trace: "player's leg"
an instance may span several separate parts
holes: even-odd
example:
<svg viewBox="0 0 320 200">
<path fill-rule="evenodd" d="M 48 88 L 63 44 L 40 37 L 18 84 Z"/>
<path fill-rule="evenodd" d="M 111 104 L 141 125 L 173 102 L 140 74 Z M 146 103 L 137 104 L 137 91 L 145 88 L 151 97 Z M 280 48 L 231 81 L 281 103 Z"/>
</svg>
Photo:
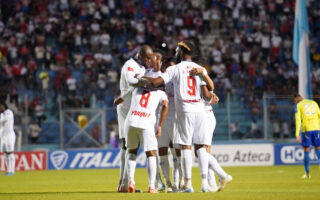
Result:
<svg viewBox="0 0 320 200">
<path fill-rule="evenodd" d="M 168 131 L 166 127 L 164 127 L 168 124 L 164 124 L 163 129 L 162 135 L 157 139 L 159 148 L 158 147 L 158 152 L 160 160 L 160 165 L 162 173 L 166 183 L 166 186 L 167 192 L 172 192 L 172 185 L 170 179 L 170 168 L 168 156 L 168 148 L 170 141 L 170 139 L 168 135 Z"/>
<path fill-rule="evenodd" d="M 156 184 L 155 184 L 158 190 L 160 191 L 164 191 L 166 189 L 165 185 L 162 180 L 160 170 L 161 172 L 160 167 L 161 169 L 160 162 L 161 164 L 160 157 L 157 153 L 156 158 L 157 165 L 156 176 Z"/>
<path fill-rule="evenodd" d="M 304 164 L 305 174 L 300 178 L 309 178 L 311 177 L 309 171 L 309 166 L 310 158 L 309 156 L 310 152 L 311 140 L 312 134 L 309 132 L 305 132 L 304 134 L 303 132 L 301 136 L 302 142 L 301 146 L 302 145 L 304 149 Z"/>
<path fill-rule="evenodd" d="M 172 186 L 173 192 L 177 192 L 179 189 L 179 184 L 181 180 L 182 173 L 180 161 L 181 158 L 180 149 L 173 148 L 173 144 L 171 142 L 170 144 L 170 151 L 173 158 L 173 168 L 172 172 L 173 180 L 173 184 Z M 177 152 L 178 150 L 178 154 Z"/>
<path fill-rule="evenodd" d="M 126 145 L 128 149 L 128 153 L 126 157 L 127 168 L 128 180 L 129 185 L 128 186 L 128 192 L 130 193 L 134 193 L 135 191 L 135 182 L 134 177 L 136 166 L 136 162 L 137 152 L 139 145 L 139 129 L 129 126 L 128 128 L 127 141 Z"/>
<path fill-rule="evenodd" d="M 206 150 L 207 146 L 208 145 L 200 144 L 194 144 L 195 150 L 198 156 L 198 160 L 200 171 L 201 176 L 202 180 L 202 184 L 201 188 L 202 192 L 210 192 L 210 190 L 208 184 L 208 155 Z"/>
<path fill-rule="evenodd" d="M 213 169 L 212 168 L 208 168 L 208 183 L 211 190 L 211 192 L 217 192 L 218 190 L 218 188 L 215 177 L 215 173 Z M 211 155 L 211 146 L 208 146 L 207 151 L 207 153 Z M 209 162 L 209 157 L 208 159 L 208 164 Z"/>
<path fill-rule="evenodd" d="M 209 116 L 209 115 L 201 113 L 197 113 L 195 126 L 193 138 L 194 145 L 195 149 L 194 149 L 197 156 L 200 170 L 200 174 L 202 179 L 202 184 L 201 188 L 202 192 L 210 192 L 210 189 L 208 185 L 208 160 L 207 147 L 212 144 L 211 143 L 211 138 L 212 132 L 208 134 L 207 128 L 211 127 L 206 125 L 208 125 L 207 120 L 208 122 Z"/>
<path fill-rule="evenodd" d="M 14 175 L 15 171 L 15 161 L 14 150 L 15 140 L 15 136 L 11 136 L 13 137 L 8 137 L 4 139 L 4 151 L 6 156 L 7 166 L 7 171 L 6 175 L 9 176 Z"/>
<path fill-rule="evenodd" d="M 318 163 L 320 166 L 320 131 L 315 131 L 313 137 L 315 149 L 316 154 L 318 158 Z"/>
<path fill-rule="evenodd" d="M 177 143 L 181 145 L 181 164 L 185 182 L 184 185 L 184 192 L 193 192 L 192 183 L 191 184 L 192 170 L 192 151 L 191 149 L 194 126 L 195 117 L 194 113 L 181 113 L 177 112 L 176 114 L 175 125 L 174 131 L 179 133 L 175 135 L 173 143 Z"/>
<path fill-rule="evenodd" d="M 156 193 L 158 192 L 156 188 L 155 187 L 155 183 L 157 167 L 156 155 L 156 151 L 158 148 L 157 139 L 156 139 L 154 130 L 143 130 L 140 138 L 141 143 L 143 143 L 143 145 L 142 145 L 147 157 L 147 168 L 149 180 L 149 184 L 148 193 Z"/>
<path fill-rule="evenodd" d="M 156 150 L 151 150 L 153 151 L 146 151 L 147 161 L 147 168 L 149 180 L 149 187 L 148 192 L 151 193 L 157 193 L 157 189 L 155 188 L 156 170 L 157 166 L 156 159 Z"/>
<path fill-rule="evenodd" d="M 118 123 L 119 131 L 119 137 L 121 141 L 122 145 L 120 151 L 120 175 L 118 188 L 118 192 L 126 192 L 121 190 L 123 190 L 123 188 L 127 188 L 128 182 L 128 177 L 126 171 L 126 156 L 127 152 L 125 136 L 125 117 L 126 115 L 121 109 L 117 108 Z"/>
</svg>

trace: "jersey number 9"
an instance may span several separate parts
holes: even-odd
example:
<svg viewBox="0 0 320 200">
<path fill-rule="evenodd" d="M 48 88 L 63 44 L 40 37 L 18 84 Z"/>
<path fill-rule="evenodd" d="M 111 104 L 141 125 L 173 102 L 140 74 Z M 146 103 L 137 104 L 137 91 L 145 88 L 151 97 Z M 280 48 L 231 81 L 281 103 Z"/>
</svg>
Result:
<svg viewBox="0 0 320 200">
<path fill-rule="evenodd" d="M 187 92 L 190 96 L 194 96 L 195 94 L 195 81 L 194 77 L 190 76 L 187 76 L 187 85 L 189 89 Z"/>
</svg>

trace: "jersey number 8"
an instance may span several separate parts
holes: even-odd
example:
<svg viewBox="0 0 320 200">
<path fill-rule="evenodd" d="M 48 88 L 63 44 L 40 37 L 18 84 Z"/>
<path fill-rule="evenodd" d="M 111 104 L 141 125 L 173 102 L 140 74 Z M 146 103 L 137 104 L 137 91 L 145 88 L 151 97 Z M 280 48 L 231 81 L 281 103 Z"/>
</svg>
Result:
<svg viewBox="0 0 320 200">
<path fill-rule="evenodd" d="M 139 104 L 141 105 L 139 106 L 146 108 L 148 103 L 148 101 L 151 95 L 150 91 L 143 91 Z"/>
</svg>

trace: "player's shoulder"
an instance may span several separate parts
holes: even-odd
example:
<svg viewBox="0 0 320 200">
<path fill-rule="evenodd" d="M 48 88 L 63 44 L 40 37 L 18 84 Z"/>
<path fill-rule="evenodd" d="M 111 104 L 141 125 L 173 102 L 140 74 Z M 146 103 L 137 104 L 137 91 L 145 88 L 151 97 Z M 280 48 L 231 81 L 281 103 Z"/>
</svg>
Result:
<svg viewBox="0 0 320 200">
<path fill-rule="evenodd" d="M 8 116 L 9 115 L 13 115 L 13 113 L 10 109 L 6 109 L 4 112 L 4 115 Z"/>
<path fill-rule="evenodd" d="M 139 67 L 138 63 L 133 59 L 132 58 L 128 59 L 125 63 L 124 62 L 123 69 L 125 69 L 129 71 L 134 68 Z"/>
</svg>

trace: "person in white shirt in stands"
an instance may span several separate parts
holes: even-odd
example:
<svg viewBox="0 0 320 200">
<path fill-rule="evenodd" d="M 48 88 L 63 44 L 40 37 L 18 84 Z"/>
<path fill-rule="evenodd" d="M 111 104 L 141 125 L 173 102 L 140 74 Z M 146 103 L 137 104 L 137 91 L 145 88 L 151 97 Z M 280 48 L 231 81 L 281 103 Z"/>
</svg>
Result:
<svg viewBox="0 0 320 200">
<path fill-rule="evenodd" d="M 6 158 L 7 172 L 3 175 L 7 176 L 11 176 L 15 174 L 15 162 L 14 149 L 16 137 L 14 130 L 14 117 L 13 112 L 9 109 L 8 108 L 5 102 L 0 102 L 0 132 L 1 142 L 0 151 L 5 153 Z"/>
<path fill-rule="evenodd" d="M 127 116 L 125 123 L 125 133 L 127 136 L 126 142 L 128 150 L 128 154 L 127 158 L 129 182 L 128 193 L 135 193 L 135 185 L 134 176 L 135 172 L 137 151 L 140 143 L 143 149 L 146 154 L 147 158 L 147 165 L 149 180 L 149 184 L 148 193 L 156 193 L 158 192 L 155 186 L 156 173 L 157 169 L 156 152 L 158 148 L 157 141 L 156 137 L 160 137 L 162 130 L 162 125 L 168 111 L 168 99 L 164 91 L 160 90 L 153 90 L 142 88 L 136 88 L 133 92 L 132 96 L 130 109 Z M 159 105 L 161 106 L 160 111 L 161 110 L 159 122 L 157 126 L 155 132 L 156 118 L 156 111 Z M 152 75 L 152 72 L 149 72 L 149 75 Z"/>
<path fill-rule="evenodd" d="M 143 45 L 139 50 L 135 58 L 131 58 L 127 61 L 125 63 L 121 70 L 120 83 L 120 88 L 121 94 L 119 98 L 116 98 L 114 102 L 117 106 L 117 110 L 119 133 L 119 137 L 122 142 L 122 147 L 120 151 L 120 179 L 118 187 L 118 192 L 128 192 L 128 178 L 125 167 L 126 167 L 125 161 L 126 151 L 126 139 L 125 141 L 126 136 L 124 132 L 124 123 L 130 108 L 131 102 L 132 92 L 135 86 L 139 86 L 139 80 L 134 76 L 137 74 L 145 74 L 145 67 L 149 67 L 153 53 L 151 47 L 147 45 Z"/>
<path fill-rule="evenodd" d="M 194 47 L 190 41 L 183 41 L 178 43 L 176 50 L 176 57 L 179 62 L 177 65 L 169 67 L 160 77 L 154 78 L 144 76 L 140 78 L 150 81 L 155 88 L 167 82 L 173 81 L 174 87 L 174 94 L 176 111 L 174 129 L 178 134 L 174 135 L 174 143 L 180 144 L 181 148 L 181 160 L 185 179 L 185 183 L 183 187 L 183 192 L 194 192 L 191 182 L 192 166 L 192 153 L 191 149 L 192 145 L 192 140 L 194 137 L 203 138 L 201 135 L 206 133 L 200 132 L 199 131 L 201 127 L 205 125 L 205 117 L 203 114 L 205 111 L 204 103 L 201 99 L 202 97 L 207 100 L 211 99 L 213 95 L 209 91 L 203 77 L 208 74 L 205 69 L 192 61 L 191 57 Z M 210 190 L 208 184 L 207 176 L 208 170 L 208 155 L 206 151 L 206 142 L 198 140 L 201 143 L 195 144 L 195 148 L 198 154 L 199 160 L 199 165 L 202 178 L 202 191 L 206 192 Z M 195 76 L 190 75 L 190 71 L 194 68 L 203 68 L 203 76 Z"/>
</svg>

